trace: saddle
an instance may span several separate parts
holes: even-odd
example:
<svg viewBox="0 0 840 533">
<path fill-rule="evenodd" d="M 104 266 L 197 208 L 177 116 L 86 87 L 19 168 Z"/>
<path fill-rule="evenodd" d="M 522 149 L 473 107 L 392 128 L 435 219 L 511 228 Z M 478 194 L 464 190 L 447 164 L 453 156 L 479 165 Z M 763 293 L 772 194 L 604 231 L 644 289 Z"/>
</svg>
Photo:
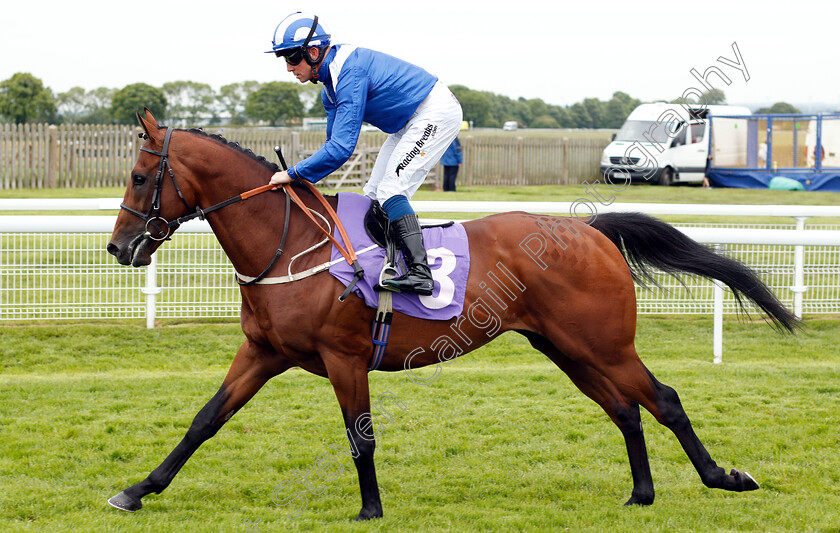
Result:
<svg viewBox="0 0 840 533">
<path fill-rule="evenodd" d="M 371 205 L 365 215 L 364 220 L 365 231 L 374 243 L 387 250 L 389 244 L 398 242 L 395 231 L 391 228 L 387 214 L 381 204 L 376 200 L 372 200 Z M 442 227 L 448 227 L 453 225 L 454 221 L 437 224 L 421 224 L 421 228 Z"/>
</svg>

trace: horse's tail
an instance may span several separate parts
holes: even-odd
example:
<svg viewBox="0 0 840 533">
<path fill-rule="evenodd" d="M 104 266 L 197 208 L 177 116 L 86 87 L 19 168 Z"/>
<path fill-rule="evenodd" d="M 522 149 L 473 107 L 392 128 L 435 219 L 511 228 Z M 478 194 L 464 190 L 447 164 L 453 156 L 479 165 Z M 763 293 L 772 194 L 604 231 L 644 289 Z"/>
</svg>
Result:
<svg viewBox="0 0 840 533">
<path fill-rule="evenodd" d="M 650 281 L 655 283 L 651 267 L 673 274 L 684 272 L 718 280 L 730 287 L 737 302 L 743 311 L 747 312 L 743 299 L 745 297 L 753 302 L 768 315 L 776 327 L 792 332 L 798 327 L 798 320 L 776 297 L 750 268 L 739 262 L 696 242 L 672 226 L 655 218 L 639 213 L 607 213 L 598 215 L 590 225 L 609 238 L 623 254 L 633 273 L 634 279 L 639 282 Z"/>
</svg>

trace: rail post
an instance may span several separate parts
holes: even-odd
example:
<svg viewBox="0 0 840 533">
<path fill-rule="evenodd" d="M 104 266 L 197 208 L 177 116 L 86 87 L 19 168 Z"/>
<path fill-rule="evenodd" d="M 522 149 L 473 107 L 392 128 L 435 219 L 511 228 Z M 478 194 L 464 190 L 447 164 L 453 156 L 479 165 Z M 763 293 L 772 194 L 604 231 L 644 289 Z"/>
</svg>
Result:
<svg viewBox="0 0 840 533">
<path fill-rule="evenodd" d="M 301 160 L 300 154 L 301 146 L 300 140 L 300 136 L 299 132 L 293 131 L 291 134 L 291 136 L 290 164 L 293 165 Z"/>
<path fill-rule="evenodd" d="M 475 137 L 468 135 L 462 145 L 462 148 L 464 156 L 464 167 L 466 182 L 466 186 L 472 186 L 474 169 L 474 154 L 476 149 Z"/>
<path fill-rule="evenodd" d="M 157 284 L 157 254 L 151 255 L 151 262 L 146 268 L 146 275 L 145 286 L 141 291 L 146 297 L 146 325 L 147 329 L 152 329 L 155 327 L 156 311 L 156 297 L 161 291 Z"/>
<path fill-rule="evenodd" d="M 722 349 L 723 327 L 723 309 L 724 291 L 722 283 L 714 279 L 714 306 L 713 341 L 713 363 L 718 364 L 722 363 Z"/>
<path fill-rule="evenodd" d="M 58 129 L 56 125 L 50 125 L 48 128 L 48 140 L 47 169 L 47 188 L 56 188 L 58 183 L 59 150 L 58 137 Z"/>
<path fill-rule="evenodd" d="M 796 245 L 794 248 L 794 283 L 790 290 L 794 293 L 794 314 L 797 319 L 801 319 L 803 312 L 803 302 L 804 294 L 807 289 L 804 280 L 804 245 Z M 801 231 L 805 229 L 805 222 L 808 217 L 796 217 L 796 230 Z"/>
<path fill-rule="evenodd" d="M 714 287 L 713 322 L 713 363 L 718 364 L 722 363 L 722 349 L 723 327 L 723 314 L 724 292 L 723 284 L 717 280 L 713 280 Z M 714 248 L 717 254 L 722 253 L 722 245 L 716 244 Z"/>
<path fill-rule="evenodd" d="M 562 158 L 561 177 L 561 181 L 562 185 L 569 185 L 569 138 L 562 138 Z"/>
</svg>

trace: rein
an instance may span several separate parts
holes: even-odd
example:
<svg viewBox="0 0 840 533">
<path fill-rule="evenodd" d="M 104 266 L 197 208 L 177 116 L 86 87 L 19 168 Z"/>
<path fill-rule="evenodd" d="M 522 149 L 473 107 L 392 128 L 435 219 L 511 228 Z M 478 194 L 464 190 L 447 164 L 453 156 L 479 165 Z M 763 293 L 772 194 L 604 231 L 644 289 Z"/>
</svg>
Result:
<svg viewBox="0 0 840 533">
<path fill-rule="evenodd" d="M 334 236 L 317 221 L 290 184 L 286 184 L 281 187 L 271 184 L 264 185 L 244 192 L 205 209 L 196 206 L 193 213 L 168 221 L 160 216 L 161 206 L 161 195 L 164 179 L 164 173 L 168 173 L 178 195 L 188 210 L 192 211 L 175 179 L 174 173 L 169 163 L 168 151 L 173 128 L 167 128 L 161 152 L 144 147 L 139 150 L 161 157 L 155 180 L 155 186 L 151 206 L 146 214 L 127 206 L 124 202 L 120 204 L 120 208 L 146 221 L 145 231 L 133 241 L 132 246 L 145 237 L 157 241 L 170 240 L 171 233 L 185 222 L 198 218 L 203 221 L 208 214 L 243 200 L 280 188 L 285 192 L 285 217 L 283 234 L 280 245 L 268 266 L 256 277 L 243 282 L 237 276 L 237 282 L 242 286 L 253 285 L 264 279 L 279 259 L 283 251 L 288 234 L 290 217 L 290 201 L 292 200 L 326 236 L 338 250 L 354 271 L 354 279 L 338 299 L 343 302 L 364 274 L 358 262 L 356 254 L 344 228 L 336 212 L 319 191 L 309 181 L 301 180 L 313 195 L 318 199 L 337 228 L 345 244 L 343 247 Z M 161 236 L 156 236 L 151 233 L 150 226 Z M 158 225 L 158 221 L 163 224 L 163 229 Z"/>
</svg>

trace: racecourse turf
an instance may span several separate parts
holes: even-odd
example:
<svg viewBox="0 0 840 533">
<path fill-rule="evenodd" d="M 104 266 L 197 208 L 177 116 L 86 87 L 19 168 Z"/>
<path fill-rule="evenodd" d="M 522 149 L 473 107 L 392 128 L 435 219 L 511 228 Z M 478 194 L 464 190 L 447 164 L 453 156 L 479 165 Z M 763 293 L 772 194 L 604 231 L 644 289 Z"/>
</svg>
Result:
<svg viewBox="0 0 840 533">
<path fill-rule="evenodd" d="M 782 336 L 763 323 L 726 318 L 723 365 L 712 365 L 712 325 L 710 317 L 644 317 L 640 318 L 637 345 L 643 359 L 659 380 L 676 388 L 700 438 L 721 466 L 749 471 L 762 486 L 758 491 L 739 494 L 704 488 L 674 436 L 642 412 L 657 494 L 653 506 L 624 508 L 632 486 L 623 440 L 617 428 L 546 359 L 515 334 L 507 334 L 481 350 L 446 365 L 431 386 L 418 385 L 402 373 L 371 373 L 372 397 L 392 418 L 379 417 L 376 459 L 385 517 L 366 523 L 351 523 L 360 506 L 357 478 L 346 448 L 340 412 L 328 381 L 295 369 L 273 380 L 213 438 L 198 450 L 165 492 L 144 498 L 144 508 L 133 515 L 110 508 L 105 499 L 143 478 L 179 442 L 195 414 L 216 391 L 243 336 L 236 322 L 165 323 L 150 331 L 140 321 L 0 326 L 0 531 L 116 532 L 443 531 L 673 531 L 840 532 L 840 317 L 810 317 L 798 336 Z M 615 193 L 615 201 L 634 202 L 837 205 L 838 193 L 823 193 L 635 186 Z M 418 191 L 417 200 L 575 200 L 587 194 L 582 186 L 497 188 L 459 186 L 459 193 Z M 121 188 L 4 191 L 5 197 L 122 197 Z M 319 481 L 315 471 L 328 453 L 338 457 L 327 481 Z M 669 221 L 704 222 L 710 217 L 668 217 Z M 790 220 L 741 218 L 738 222 L 790 222 Z M 838 223 L 832 219 L 812 219 L 812 223 Z"/>
<path fill-rule="evenodd" d="M 763 323 L 726 319 L 723 365 L 711 364 L 712 321 L 704 317 L 642 317 L 636 342 L 642 357 L 657 378 L 677 390 L 700 438 L 721 467 L 746 469 L 763 486 L 758 491 L 738 494 L 705 488 L 672 434 L 642 413 L 657 495 L 650 507 L 622 507 L 632 487 L 622 435 L 599 408 L 579 392 L 564 375 L 516 334 L 506 334 L 485 348 L 446 365 L 431 385 L 419 385 L 402 373 L 371 373 L 371 395 L 391 417 L 379 416 L 376 457 L 385 517 L 366 523 L 351 523 L 360 506 L 357 479 L 347 448 L 338 406 L 328 381 L 295 369 L 274 379 L 213 438 L 198 450 L 165 492 L 144 498 L 144 509 L 132 514 L 110 508 L 105 499 L 146 476 L 180 440 L 195 414 L 215 392 L 242 337 L 236 323 L 166 323 L 151 331 L 138 322 L 5 325 L 0 330 L 0 531 L 101 532 L 458 531 L 840 531 L 840 326 L 838 317 L 809 318 L 798 336 L 782 336 Z M 325 482 L 315 474 L 327 453 L 338 458 Z"/>
</svg>

